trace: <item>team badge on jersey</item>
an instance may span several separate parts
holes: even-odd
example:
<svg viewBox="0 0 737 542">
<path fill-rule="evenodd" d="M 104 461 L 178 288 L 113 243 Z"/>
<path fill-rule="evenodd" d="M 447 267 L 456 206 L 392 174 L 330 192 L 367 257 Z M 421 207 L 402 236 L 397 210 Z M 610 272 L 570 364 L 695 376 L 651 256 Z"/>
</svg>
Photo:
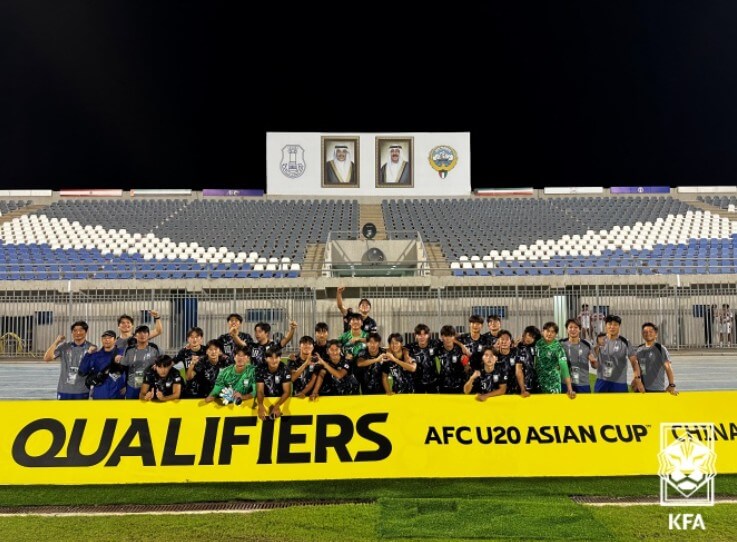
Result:
<svg viewBox="0 0 737 542">
<path fill-rule="evenodd" d="M 287 177 L 293 179 L 300 177 L 306 171 L 306 165 L 304 157 L 304 149 L 299 145 L 286 145 L 282 150 L 282 159 L 280 165 L 281 172 Z"/>
<path fill-rule="evenodd" d="M 452 147 L 445 145 L 442 145 L 431 148 L 428 159 L 431 167 L 436 171 L 437 171 L 441 179 L 445 179 L 450 171 L 456 166 L 458 159 L 457 152 Z"/>
</svg>

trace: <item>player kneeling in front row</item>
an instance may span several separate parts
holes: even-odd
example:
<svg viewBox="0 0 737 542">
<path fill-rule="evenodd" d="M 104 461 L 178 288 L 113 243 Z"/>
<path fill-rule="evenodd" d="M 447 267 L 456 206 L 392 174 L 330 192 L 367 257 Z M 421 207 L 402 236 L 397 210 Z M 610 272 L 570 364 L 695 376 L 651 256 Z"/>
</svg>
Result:
<svg viewBox="0 0 737 542">
<path fill-rule="evenodd" d="M 506 363 L 497 363 L 498 359 L 492 348 L 488 346 L 483 349 L 482 358 L 482 366 L 480 370 L 475 370 L 464 386 L 463 390 L 465 394 L 475 393 L 477 401 L 485 401 L 487 398 L 506 394 L 509 371 Z"/>
<path fill-rule="evenodd" d="M 222 402 L 226 405 L 232 402 L 236 405 L 240 405 L 243 401 L 247 401 L 253 398 L 256 393 L 256 386 L 255 369 L 250 360 L 249 348 L 246 346 L 236 346 L 234 350 L 234 365 L 227 366 L 218 373 L 215 384 L 210 393 L 205 400 L 207 403 L 212 402 L 218 397 L 222 398 Z"/>
<path fill-rule="evenodd" d="M 147 369 L 144 374 L 144 380 L 140 390 L 139 399 L 147 401 L 157 400 L 164 401 L 178 400 L 181 395 L 183 380 L 181 375 L 178 370 L 173 369 L 174 360 L 168 355 L 162 355 L 157 358 L 152 366 Z"/>
<path fill-rule="evenodd" d="M 261 420 L 278 418 L 282 415 L 281 407 L 289 398 L 291 394 L 291 375 L 286 365 L 281 362 L 279 351 L 273 348 L 268 348 L 265 353 L 265 365 L 259 366 L 256 371 L 258 416 Z M 274 404 L 269 406 L 267 416 L 267 412 L 264 402 L 265 397 L 276 397 L 280 398 Z"/>
<path fill-rule="evenodd" d="M 217 377 L 220 371 L 230 365 L 229 358 L 223 355 L 222 345 L 218 339 L 214 339 L 207 343 L 206 353 L 207 355 L 206 359 L 199 357 L 193 359 L 186 371 L 186 383 L 183 396 L 186 398 L 206 398 L 212 390 L 217 380 Z"/>
<path fill-rule="evenodd" d="M 385 362 L 381 365 L 382 373 L 382 384 L 385 391 L 389 396 L 395 393 L 403 394 L 410 393 L 414 393 L 414 382 L 411 373 L 415 372 L 416 368 L 416 363 L 410 356 L 407 348 L 404 347 L 402 336 L 398 333 L 394 333 L 389 336 L 389 347 L 385 354 Z M 389 381 L 389 376 L 392 377 L 391 387 Z"/>
<path fill-rule="evenodd" d="M 310 396 L 310 400 L 315 400 L 321 395 L 331 395 L 335 396 L 352 395 L 358 394 L 359 388 L 358 382 L 352 371 L 351 363 L 342 355 L 341 344 L 338 340 L 330 340 L 328 343 L 328 361 L 318 357 L 317 363 L 320 367 L 320 371 L 316 383 Z"/>
</svg>

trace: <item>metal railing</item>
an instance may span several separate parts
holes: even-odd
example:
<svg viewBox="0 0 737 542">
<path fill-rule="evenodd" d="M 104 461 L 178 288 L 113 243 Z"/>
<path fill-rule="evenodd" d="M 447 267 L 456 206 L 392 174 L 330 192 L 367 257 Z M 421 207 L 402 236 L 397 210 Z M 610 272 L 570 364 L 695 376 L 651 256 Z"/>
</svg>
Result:
<svg viewBox="0 0 737 542">
<path fill-rule="evenodd" d="M 609 263 L 593 266 L 589 263 L 583 263 L 567 262 L 562 265 L 554 265 L 541 260 L 509 260 L 493 262 L 493 267 L 483 269 L 489 274 L 530 275 L 680 275 L 694 275 L 727 274 L 737 273 L 737 258 L 712 258 L 699 262 L 697 258 L 659 258 L 661 263 L 655 263 L 650 258 L 611 258 Z M 486 264 L 484 260 L 472 260 L 464 261 L 454 260 L 462 266 L 454 269 L 464 273 L 470 272 L 473 277 L 474 265 L 478 262 Z M 476 270 L 481 274 L 482 268 Z"/>
<path fill-rule="evenodd" d="M 386 230 L 387 240 L 368 239 L 359 231 L 332 231 L 328 233 L 322 275 L 326 277 L 365 277 L 388 276 L 428 276 L 431 271 L 426 248 L 419 232 L 406 230 Z"/>
<path fill-rule="evenodd" d="M 577 316 L 583 303 L 600 315 L 617 314 L 623 318 L 622 334 L 636 344 L 640 343 L 640 326 L 648 320 L 660 326 L 660 342 L 673 349 L 723 345 L 732 347 L 736 342 L 734 321 L 729 329 L 721 327 L 720 313 L 723 303 L 737 308 L 737 284 L 695 284 L 688 286 L 661 284 L 591 284 L 555 287 L 548 285 L 452 285 L 453 281 L 428 285 L 428 281 L 421 277 L 375 281 L 351 278 L 344 294 L 344 305 L 355 308 L 362 297 L 372 301 L 372 315 L 379 323 L 379 332 L 385 337 L 394 332 L 404 333 L 411 337 L 415 325 L 425 322 L 435 333 L 445 324 L 452 324 L 460 331 L 467 330 L 468 315 L 475 313 L 485 316 L 497 313 L 516 338 L 527 325 L 540 326 L 551 319 L 562 325 L 567 318 Z M 96 343 L 104 330 L 116 328 L 118 315 L 129 314 L 137 324 L 153 324 L 148 311 L 155 310 L 162 314 L 163 334 L 154 340 L 163 350 L 173 353 L 185 344 L 187 328 L 196 325 L 203 328 L 207 340 L 227 332 L 226 318 L 232 312 L 240 313 L 244 318 L 242 330 L 252 334 L 255 324 L 262 321 L 271 324 L 276 339 L 286 333 L 289 320 L 296 320 L 299 326 L 295 338 L 288 351 L 296 349 L 300 335 L 312 335 L 316 322 L 327 322 L 334 338 L 342 332 L 342 319 L 335 305 L 336 288 L 343 279 L 317 279 L 313 286 L 297 287 L 279 286 L 247 287 L 223 281 L 223 287 L 201 286 L 188 288 L 163 281 L 162 287 L 152 287 L 136 281 L 120 282 L 99 289 L 69 281 L 67 288 L 58 290 L 40 282 L 38 287 L 0 291 L 0 355 L 4 357 L 39 357 L 58 334 L 69 336 L 70 325 L 77 320 L 89 322 L 89 339 Z M 594 320 L 591 331 L 595 333 L 600 322 Z"/>
</svg>

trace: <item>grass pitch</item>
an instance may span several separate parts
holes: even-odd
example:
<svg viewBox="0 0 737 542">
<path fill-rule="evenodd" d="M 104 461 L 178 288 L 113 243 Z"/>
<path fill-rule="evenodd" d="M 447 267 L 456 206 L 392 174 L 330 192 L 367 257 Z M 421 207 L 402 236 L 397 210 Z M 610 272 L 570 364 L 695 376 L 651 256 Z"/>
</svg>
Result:
<svg viewBox="0 0 737 542">
<path fill-rule="evenodd" d="M 105 486 L 58 486 L 0 487 L 0 506 L 41 505 L 150 504 L 245 500 L 320 499 L 375 499 L 373 504 L 339 504 L 324 506 L 302 506 L 250 514 L 162 515 L 97 517 L 0 517 L 1 540 L 27 541 L 52 540 L 61 542 L 90 539 L 99 542 L 230 539 L 234 540 L 296 542 L 316 541 L 507 540 L 737 540 L 736 504 L 719 504 L 711 508 L 666 508 L 658 506 L 590 507 L 572 502 L 570 495 L 655 496 L 659 489 L 658 478 L 649 476 L 618 478 L 452 479 L 356 480 L 282 483 L 186 484 Z M 672 531 L 668 529 L 668 513 L 702 513 L 706 531 Z M 737 476 L 720 475 L 716 480 L 716 494 L 737 496 Z"/>
</svg>

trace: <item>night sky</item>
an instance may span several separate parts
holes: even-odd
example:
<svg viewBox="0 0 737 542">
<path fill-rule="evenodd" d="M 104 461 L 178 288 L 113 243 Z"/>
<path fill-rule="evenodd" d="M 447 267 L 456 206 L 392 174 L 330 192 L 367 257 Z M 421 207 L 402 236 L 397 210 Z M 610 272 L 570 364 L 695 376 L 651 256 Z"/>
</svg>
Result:
<svg viewBox="0 0 737 542">
<path fill-rule="evenodd" d="M 0 182 L 4 188 L 265 188 L 265 133 L 271 131 L 363 132 L 420 131 L 471 131 L 474 187 L 513 186 L 737 184 L 737 5 L 733 1 L 491 2 L 427 3 L 421 12 L 387 2 L 269 4 L 256 8 L 255 2 L 49 1 L 20 0 L 0 3 Z"/>
</svg>

